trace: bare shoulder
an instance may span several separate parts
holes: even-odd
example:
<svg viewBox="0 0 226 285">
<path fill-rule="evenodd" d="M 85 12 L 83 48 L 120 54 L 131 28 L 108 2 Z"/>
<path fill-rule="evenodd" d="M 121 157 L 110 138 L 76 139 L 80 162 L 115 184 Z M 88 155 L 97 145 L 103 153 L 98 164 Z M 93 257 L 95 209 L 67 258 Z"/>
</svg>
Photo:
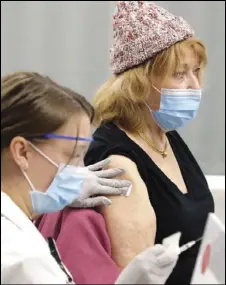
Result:
<svg viewBox="0 0 226 285">
<path fill-rule="evenodd" d="M 111 207 L 117 206 L 117 207 L 121 204 L 127 204 L 131 206 L 131 210 L 135 210 L 136 207 L 139 207 L 144 206 L 148 208 L 152 208 L 151 206 L 151 202 L 149 198 L 147 188 L 145 184 L 140 175 L 136 165 L 135 162 L 128 158 L 124 156 L 118 155 L 113 155 L 109 157 L 110 159 L 110 163 L 108 167 L 111 168 L 123 168 L 126 172 L 119 177 L 117 178 L 128 180 L 132 182 L 132 189 L 130 194 L 129 197 L 111 197 L 111 199 L 116 200 L 117 200 L 117 204 L 113 202 Z M 126 210 L 129 211 L 128 207 Z"/>
</svg>

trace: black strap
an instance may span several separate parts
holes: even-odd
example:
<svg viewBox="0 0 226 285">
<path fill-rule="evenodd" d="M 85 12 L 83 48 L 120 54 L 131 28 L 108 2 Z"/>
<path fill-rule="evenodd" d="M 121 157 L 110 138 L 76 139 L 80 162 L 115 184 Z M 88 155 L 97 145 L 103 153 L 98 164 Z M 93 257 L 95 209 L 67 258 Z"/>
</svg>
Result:
<svg viewBox="0 0 226 285">
<path fill-rule="evenodd" d="M 59 252 L 58 252 L 56 244 L 54 239 L 52 238 L 47 238 L 47 240 L 49 247 L 51 255 L 52 255 L 62 270 L 66 275 L 68 279 L 68 284 L 74 284 L 72 276 L 63 263 L 60 256 Z"/>
</svg>

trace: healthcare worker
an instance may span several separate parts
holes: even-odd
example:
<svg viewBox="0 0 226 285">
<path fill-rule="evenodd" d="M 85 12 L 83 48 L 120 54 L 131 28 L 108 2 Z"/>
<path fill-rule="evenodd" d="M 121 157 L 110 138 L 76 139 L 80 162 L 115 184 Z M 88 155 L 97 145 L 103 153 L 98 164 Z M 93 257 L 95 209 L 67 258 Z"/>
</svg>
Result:
<svg viewBox="0 0 226 285">
<path fill-rule="evenodd" d="M 81 208 L 108 205 L 112 202 L 105 195 L 126 195 L 131 185 L 128 181 L 113 179 L 114 177 L 123 173 L 123 169 L 102 169 L 110 162 L 106 160 L 89 167 L 83 167 L 83 158 L 90 142 L 90 122 L 93 116 L 93 110 L 84 98 L 68 89 L 60 86 L 48 78 L 32 72 L 18 72 L 7 75 L 1 79 L 1 163 L 2 167 L 1 176 L 1 283 L 6 284 L 63 284 L 75 282 L 61 260 L 53 239 L 45 240 L 33 224 L 33 220 L 45 213 L 60 211 L 67 206 Z M 120 275 L 116 283 L 138 284 L 142 283 L 163 284 L 175 266 L 177 259 L 176 251 L 159 245 L 148 249 L 135 258 Z"/>
</svg>

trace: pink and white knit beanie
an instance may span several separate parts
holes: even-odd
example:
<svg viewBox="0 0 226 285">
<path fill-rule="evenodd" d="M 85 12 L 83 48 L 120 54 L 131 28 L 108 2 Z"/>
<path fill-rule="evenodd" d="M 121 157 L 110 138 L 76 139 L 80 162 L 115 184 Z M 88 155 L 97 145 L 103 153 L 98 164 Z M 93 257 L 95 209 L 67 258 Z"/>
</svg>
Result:
<svg viewBox="0 0 226 285">
<path fill-rule="evenodd" d="M 172 15 L 171 13 L 153 3 L 144 1 L 117 1 L 116 11 L 113 17 L 114 43 L 112 48 L 110 51 L 110 57 L 111 69 L 114 74 L 118 74 L 128 69 L 136 66 L 151 58 L 159 52 L 168 48 L 177 42 L 184 40 L 193 36 L 194 32 L 183 18 Z"/>
</svg>

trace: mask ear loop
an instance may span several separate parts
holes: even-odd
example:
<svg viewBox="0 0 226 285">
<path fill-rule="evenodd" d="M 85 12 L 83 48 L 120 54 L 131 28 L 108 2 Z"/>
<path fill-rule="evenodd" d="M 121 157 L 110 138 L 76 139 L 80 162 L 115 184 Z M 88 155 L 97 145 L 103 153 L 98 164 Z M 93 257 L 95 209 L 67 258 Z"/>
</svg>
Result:
<svg viewBox="0 0 226 285">
<path fill-rule="evenodd" d="M 31 146 L 34 149 L 41 155 L 48 160 L 48 161 L 59 169 L 58 163 L 57 165 L 52 159 L 51 159 L 40 150 L 30 142 L 28 142 Z M 29 185 L 32 190 L 32 191 L 36 191 L 36 190 L 33 184 L 25 171 L 21 169 L 22 172 Z"/>
<path fill-rule="evenodd" d="M 167 131 L 163 129 L 158 123 L 155 119 L 153 115 L 153 111 L 154 112 L 145 100 L 144 103 L 147 107 L 149 111 L 150 112 L 153 119 L 159 127 L 161 129 L 164 131 Z M 157 90 L 156 91 L 160 93 L 161 96 L 162 94 L 162 93 L 158 88 L 153 85 L 152 84 L 153 89 Z"/>
<path fill-rule="evenodd" d="M 153 111 L 146 101 L 144 101 L 144 103 L 152 114 Z M 161 92 L 158 88 L 153 85 L 152 86 L 153 90 L 154 89 L 161 94 Z"/>
<path fill-rule="evenodd" d="M 24 170 L 21 170 L 30 187 L 32 190 L 32 191 L 36 191 L 34 186 L 30 179 L 29 178 L 27 174 Z"/>
<path fill-rule="evenodd" d="M 30 142 L 29 143 L 32 147 L 34 149 L 41 155 L 45 158 L 52 164 L 58 168 L 59 168 L 59 165 L 56 163 L 51 159 L 44 153 L 40 150 L 34 145 Z"/>
<path fill-rule="evenodd" d="M 28 140 L 28 142 L 34 150 L 35 150 L 41 155 L 48 160 L 51 164 L 55 166 L 59 169 L 59 165 L 57 164 L 44 153 L 40 150 L 34 145 L 30 142 Z M 37 191 L 34 186 L 30 179 L 25 171 L 21 169 L 21 171 L 29 185 L 32 191 L 32 192 L 36 192 Z M 31 216 L 30 219 L 32 220 Z"/>
<path fill-rule="evenodd" d="M 152 112 L 152 109 L 151 108 L 145 100 L 144 103 L 147 107 L 150 112 Z"/>
<path fill-rule="evenodd" d="M 161 94 L 161 92 L 158 88 L 153 85 L 152 86 L 155 90 Z"/>
</svg>

